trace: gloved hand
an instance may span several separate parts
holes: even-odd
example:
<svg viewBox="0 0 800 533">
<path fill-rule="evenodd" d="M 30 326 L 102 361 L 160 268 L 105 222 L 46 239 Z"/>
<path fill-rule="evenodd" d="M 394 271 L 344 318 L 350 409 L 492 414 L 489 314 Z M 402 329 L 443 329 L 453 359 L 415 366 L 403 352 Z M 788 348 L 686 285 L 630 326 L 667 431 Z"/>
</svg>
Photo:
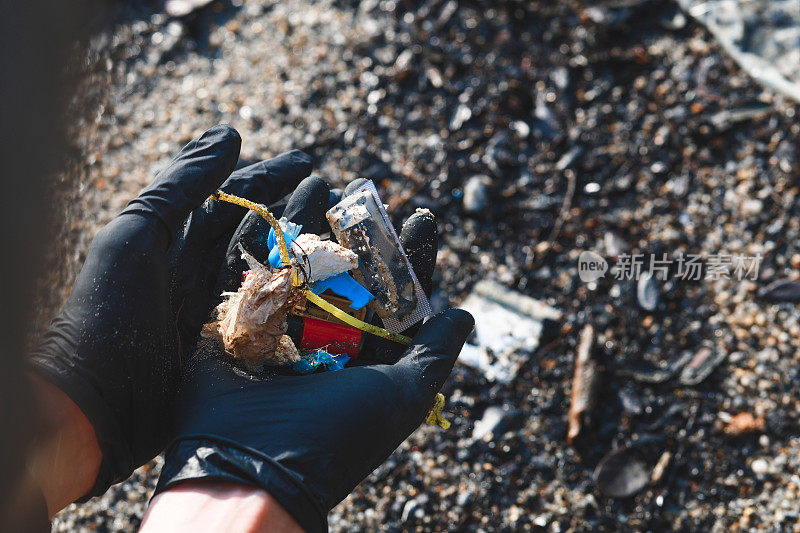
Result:
<svg viewBox="0 0 800 533">
<path fill-rule="evenodd" d="M 397 363 L 368 366 L 353 366 L 337 371 L 298 376 L 281 369 L 265 370 L 257 376 L 237 367 L 216 341 L 204 340 L 186 370 L 178 402 L 176 438 L 166 452 L 166 459 L 156 492 L 164 491 L 182 482 L 192 480 L 221 480 L 262 488 L 269 492 L 307 532 L 327 530 L 326 513 L 381 463 L 421 423 L 449 373 L 473 324 L 472 316 L 462 310 L 449 310 L 430 319 L 420 329 Z M 231 242 L 219 289 L 236 290 L 244 268 L 237 243 L 262 262 L 266 260 L 268 226 L 254 213 L 246 216 Z M 304 226 L 303 232 L 322 232 L 327 225 L 323 216 L 328 204 L 339 200 L 319 178 L 306 178 L 289 201 L 283 216 Z M 436 225 L 431 214 L 416 213 L 406 224 L 400 236 L 424 287 L 430 288 L 436 249 Z M 363 350 L 358 360 L 371 356 Z M 404 351 L 396 345 L 392 349 L 397 353 Z"/>
<path fill-rule="evenodd" d="M 212 201 L 201 206 L 217 187 L 267 204 L 289 193 L 311 170 L 310 158 L 301 152 L 291 152 L 232 173 L 237 162 L 241 140 L 237 132 L 228 125 L 216 126 L 188 144 L 148 187 L 95 237 L 84 265 L 67 300 L 32 359 L 33 370 L 65 392 L 78 405 L 93 426 L 103 458 L 93 489 L 86 496 L 98 495 L 164 449 L 171 433 L 173 403 L 179 382 L 181 365 L 193 351 L 202 324 L 217 301 L 214 287 L 229 242 L 244 213 L 237 207 Z"/>
</svg>

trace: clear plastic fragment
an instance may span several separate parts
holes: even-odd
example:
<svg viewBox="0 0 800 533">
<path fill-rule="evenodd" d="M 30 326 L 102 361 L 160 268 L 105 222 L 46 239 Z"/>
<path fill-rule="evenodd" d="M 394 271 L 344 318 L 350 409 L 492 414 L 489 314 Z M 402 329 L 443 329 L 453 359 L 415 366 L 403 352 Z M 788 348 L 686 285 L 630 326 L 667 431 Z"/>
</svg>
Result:
<svg viewBox="0 0 800 533">
<path fill-rule="evenodd" d="M 358 269 L 352 272 L 355 279 L 367 288 L 376 298 L 369 305 L 382 319 L 386 328 L 394 333 L 403 331 L 431 314 L 430 304 L 420 285 L 396 234 L 373 183 L 368 181 L 328 211 L 327 217 L 339 243 L 355 252 L 359 258 Z"/>
</svg>

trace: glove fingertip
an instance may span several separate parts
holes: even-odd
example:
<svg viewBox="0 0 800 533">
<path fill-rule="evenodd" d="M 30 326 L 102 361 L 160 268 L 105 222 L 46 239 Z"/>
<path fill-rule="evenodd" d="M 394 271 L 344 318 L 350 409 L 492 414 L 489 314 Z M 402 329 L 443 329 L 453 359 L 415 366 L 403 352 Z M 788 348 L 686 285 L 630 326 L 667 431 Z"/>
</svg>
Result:
<svg viewBox="0 0 800 533">
<path fill-rule="evenodd" d="M 186 155 L 192 156 L 204 154 L 204 151 L 210 148 L 214 151 L 213 155 L 217 160 L 215 165 L 211 166 L 207 172 L 210 187 L 217 188 L 233 171 L 239 159 L 242 140 L 241 136 L 235 128 L 227 124 L 219 124 L 209 129 L 196 139 L 193 148 L 199 151 L 189 150 Z"/>
<path fill-rule="evenodd" d="M 347 185 L 344 191 L 344 196 L 348 196 L 357 190 L 361 186 L 369 180 L 362 178 L 357 178 L 351 182 Z"/>
<path fill-rule="evenodd" d="M 448 341 L 448 355 L 457 356 L 461 348 L 474 327 L 475 322 L 472 314 L 465 310 L 456 308 L 443 311 L 432 317 L 424 323 L 417 336 L 418 339 L 426 335 L 445 336 Z"/>
<path fill-rule="evenodd" d="M 242 140 L 241 136 L 237 130 L 229 124 L 222 123 L 212 127 L 202 134 L 199 138 L 200 141 L 204 140 L 213 143 L 218 143 L 221 145 L 227 145 L 228 143 L 232 143 L 232 148 L 240 148 Z M 237 152 L 237 161 L 238 159 L 238 150 Z"/>
<path fill-rule="evenodd" d="M 310 176 L 301 181 L 290 198 L 283 215 L 290 221 L 303 226 L 302 233 L 320 233 L 325 224 L 325 213 L 329 202 L 330 186 L 322 179 L 316 176 Z"/>
<path fill-rule="evenodd" d="M 294 149 L 285 154 L 287 159 L 287 166 L 297 167 L 297 173 L 303 175 L 304 177 L 309 176 L 313 168 L 313 160 L 310 155 L 298 149 Z"/>
<path fill-rule="evenodd" d="M 424 352 L 437 358 L 443 356 L 450 360 L 454 363 L 474 325 L 474 319 L 470 313 L 461 309 L 448 309 L 433 316 L 424 323 L 413 339 L 410 353 L 421 355 L 419 347 L 425 347 Z"/>
<path fill-rule="evenodd" d="M 438 232 L 435 218 L 431 212 L 426 210 L 418 210 L 406 220 L 400 232 L 399 239 L 407 255 L 412 267 L 426 294 L 430 296 L 432 289 L 432 281 L 438 250 Z"/>
</svg>

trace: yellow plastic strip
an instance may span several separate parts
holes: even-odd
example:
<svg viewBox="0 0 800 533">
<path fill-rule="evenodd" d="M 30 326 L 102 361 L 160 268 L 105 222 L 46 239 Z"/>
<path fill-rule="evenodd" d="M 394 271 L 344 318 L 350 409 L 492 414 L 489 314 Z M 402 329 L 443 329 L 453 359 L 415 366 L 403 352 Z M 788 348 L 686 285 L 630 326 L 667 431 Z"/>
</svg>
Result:
<svg viewBox="0 0 800 533">
<path fill-rule="evenodd" d="M 392 341 L 407 345 L 411 344 L 412 340 L 410 337 L 397 333 L 392 332 L 368 323 L 364 322 L 353 317 L 315 294 L 309 290 L 302 291 L 308 300 L 309 300 L 342 321 L 356 328 Z"/>
<path fill-rule="evenodd" d="M 445 403 L 445 398 L 443 394 L 437 393 L 433 405 L 430 409 L 426 417 L 426 424 L 431 425 L 438 425 L 446 430 L 451 426 L 450 422 L 444 418 L 442 414 Z"/>
<path fill-rule="evenodd" d="M 304 289 L 303 292 L 307 299 L 349 325 L 366 332 L 386 339 L 406 345 L 411 344 L 412 339 L 407 336 L 389 331 L 357 319 L 353 317 L 326 301 L 309 290 Z M 285 265 L 290 264 L 290 257 L 280 224 L 265 206 L 240 197 L 223 192 L 218 190 L 212 197 L 216 199 L 244 207 L 256 212 L 266 219 L 274 231 L 281 259 Z M 295 284 L 299 286 L 300 280 L 295 276 Z"/>
<path fill-rule="evenodd" d="M 279 253 L 282 261 L 285 265 L 289 265 L 291 260 L 280 224 L 264 205 L 218 190 L 212 197 L 216 199 L 244 207 L 257 213 L 267 220 L 267 221 L 273 229 L 277 243 L 279 247 Z"/>
</svg>

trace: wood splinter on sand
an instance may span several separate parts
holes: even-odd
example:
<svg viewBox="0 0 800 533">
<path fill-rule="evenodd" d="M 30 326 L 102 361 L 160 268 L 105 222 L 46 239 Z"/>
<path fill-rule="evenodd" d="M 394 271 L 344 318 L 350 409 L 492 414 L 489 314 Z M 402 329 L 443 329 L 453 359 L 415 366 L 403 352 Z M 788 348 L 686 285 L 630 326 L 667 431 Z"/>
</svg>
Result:
<svg viewBox="0 0 800 533">
<path fill-rule="evenodd" d="M 593 356 L 593 350 L 595 338 L 594 326 L 586 325 L 581 332 L 575 363 L 575 369 L 572 386 L 568 425 L 567 444 L 572 445 L 575 440 L 590 423 L 589 416 L 594 404 L 594 398 L 596 393 L 598 373 L 597 363 Z"/>
</svg>

